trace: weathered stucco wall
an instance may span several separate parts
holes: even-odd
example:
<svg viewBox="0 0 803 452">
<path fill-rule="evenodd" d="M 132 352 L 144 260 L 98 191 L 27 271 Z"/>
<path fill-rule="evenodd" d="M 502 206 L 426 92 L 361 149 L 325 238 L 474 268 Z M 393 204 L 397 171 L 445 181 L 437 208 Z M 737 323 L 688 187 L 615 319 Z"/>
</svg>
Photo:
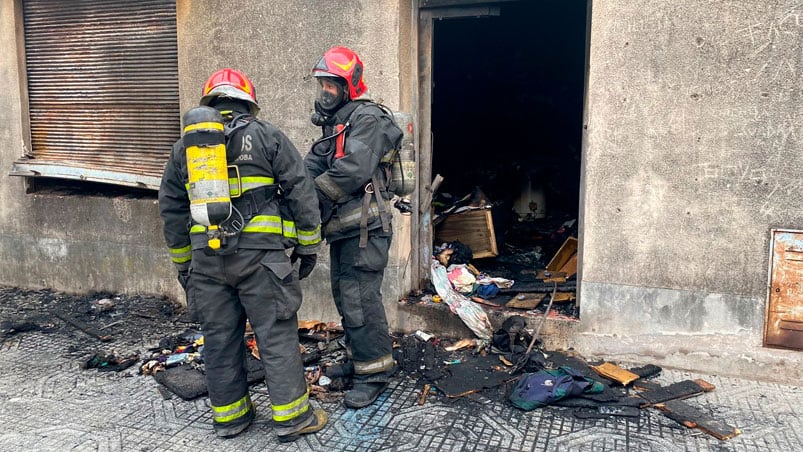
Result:
<svg viewBox="0 0 803 452">
<path fill-rule="evenodd" d="M 365 65 L 364 78 L 371 94 L 393 109 L 400 109 L 400 71 L 398 53 L 400 37 L 400 14 L 409 15 L 407 11 L 400 11 L 400 0 L 349 0 L 333 4 L 314 0 L 248 1 L 212 0 L 212 1 L 178 1 L 179 71 L 182 111 L 194 106 L 200 96 L 201 87 L 209 74 L 221 67 L 232 67 L 244 71 L 253 81 L 261 108 L 260 117 L 276 125 L 288 135 L 302 154 L 306 154 L 313 141 L 320 136 L 320 130 L 309 121 L 318 84 L 311 75 L 311 70 L 325 50 L 334 45 L 344 45 L 356 50 Z M 396 323 L 395 305 L 408 279 L 407 260 L 409 253 L 409 220 L 398 215 L 394 220 L 395 233 L 391 261 L 386 272 L 383 290 L 392 326 Z M 305 300 L 300 313 L 300 317 L 338 320 L 337 313 L 331 300 L 328 252 L 325 248 L 312 275 L 303 282 Z"/>
<path fill-rule="evenodd" d="M 786 376 L 801 375 L 801 353 L 761 349 L 770 227 L 803 228 L 800 194 L 803 167 L 801 153 L 803 7 L 791 1 L 725 1 L 713 3 L 641 0 L 594 2 L 591 27 L 581 226 L 580 325 L 555 329 L 560 342 L 588 355 L 655 359 L 658 364 L 735 374 L 764 370 L 766 377 L 787 365 Z M 319 132 L 308 121 L 316 88 L 308 72 L 322 52 L 334 43 L 351 46 L 362 55 L 370 91 L 394 109 L 416 104 L 409 89 L 419 76 L 409 70 L 410 0 L 344 0 L 336 4 L 317 0 L 177 1 L 181 110 L 195 106 L 204 78 L 221 66 L 240 68 L 255 81 L 263 117 L 284 129 L 303 154 Z M 183 298 L 164 247 L 155 200 L 25 193 L 24 180 L 0 174 L 0 284 L 78 292 L 98 291 L 164 294 L 176 299 Z M 24 152 L 24 92 L 18 91 L 23 75 L 19 71 L 17 1 L 0 1 L 0 81 L 7 101 L 0 114 L 0 168 L 10 169 L 11 162 Z M 457 335 L 470 334 L 456 316 L 436 310 L 398 309 L 396 301 L 409 279 L 409 220 L 396 216 L 396 234 L 384 290 L 391 326 L 408 331 L 436 324 Z M 330 298 L 326 251 L 312 276 L 303 282 L 306 295 L 300 317 L 337 320 Z"/>
<path fill-rule="evenodd" d="M 216 69 L 228 66 L 242 70 L 254 80 L 262 110 L 260 116 L 284 130 L 304 155 L 319 131 L 308 121 L 317 87 L 309 73 L 321 54 L 333 44 L 352 46 L 361 56 L 366 68 L 365 78 L 371 92 L 395 110 L 399 108 L 400 71 L 398 54 L 402 31 L 400 24 L 401 5 L 409 9 L 409 1 L 389 0 L 351 0 L 338 3 L 337 7 L 316 0 L 248 1 L 177 1 L 180 100 L 182 112 L 196 105 L 205 79 Z M 0 175 L 0 258 L 6 263 L 0 267 L 0 284 L 82 293 L 94 291 L 160 294 L 184 300 L 164 245 L 156 200 L 37 194 L 25 194 L 24 178 L 6 176 L 13 160 L 22 155 L 24 109 L 18 88 L 23 74 L 19 74 L 16 33 L 19 12 L 14 1 L 0 2 L 0 43 L 6 51 L 0 55 L 0 79 L 7 101 L 0 114 L 0 168 L 6 168 Z M 304 281 L 305 299 L 301 317 L 337 320 L 328 285 L 328 249 L 324 249 L 313 275 Z M 409 220 L 397 216 L 392 260 L 386 275 L 384 292 L 395 323 L 395 301 L 409 278 L 406 257 L 409 253 Z"/>
<path fill-rule="evenodd" d="M 699 337 L 710 334 L 733 335 L 741 349 L 760 347 L 766 294 L 770 227 L 803 228 L 800 191 L 803 184 L 803 104 L 801 78 L 803 70 L 803 8 L 797 1 L 707 1 L 594 1 L 591 30 L 582 233 L 581 332 L 578 344 L 588 350 L 608 352 L 626 348 L 618 336 L 642 337 L 641 342 L 660 348 L 655 336 L 693 335 L 691 342 L 674 340 L 662 345 L 668 349 L 704 350 L 709 346 Z"/>
</svg>

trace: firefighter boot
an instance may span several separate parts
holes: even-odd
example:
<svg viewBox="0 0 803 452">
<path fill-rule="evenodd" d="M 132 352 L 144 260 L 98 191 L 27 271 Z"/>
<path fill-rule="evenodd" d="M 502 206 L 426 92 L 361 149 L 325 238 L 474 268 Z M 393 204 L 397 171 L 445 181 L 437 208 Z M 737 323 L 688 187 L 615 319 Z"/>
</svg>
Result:
<svg viewBox="0 0 803 452">
<path fill-rule="evenodd" d="M 340 364 L 336 364 L 328 367 L 324 369 L 325 375 L 331 378 L 341 378 L 350 377 L 354 375 L 354 365 L 352 361 L 347 361 Z"/>
<path fill-rule="evenodd" d="M 369 383 L 355 382 L 353 388 L 345 393 L 344 400 L 344 404 L 350 408 L 363 408 L 373 403 L 385 389 L 388 385 L 388 382 L 375 382 Z"/>
<path fill-rule="evenodd" d="M 292 433 L 277 436 L 280 442 L 291 442 L 296 440 L 302 435 L 316 432 L 322 429 L 328 421 L 328 415 L 323 409 L 314 409 L 313 414 L 310 418 L 310 423 L 296 431 Z"/>
</svg>

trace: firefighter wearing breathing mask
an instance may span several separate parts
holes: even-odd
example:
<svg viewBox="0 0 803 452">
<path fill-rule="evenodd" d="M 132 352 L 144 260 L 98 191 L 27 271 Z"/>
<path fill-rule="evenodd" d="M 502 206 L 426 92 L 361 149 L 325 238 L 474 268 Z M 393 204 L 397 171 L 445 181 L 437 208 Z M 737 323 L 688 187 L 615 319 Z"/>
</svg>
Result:
<svg viewBox="0 0 803 452">
<path fill-rule="evenodd" d="M 164 233 L 171 257 L 179 272 L 179 280 L 187 293 L 188 307 L 199 322 L 204 336 L 203 356 L 214 429 L 218 436 L 229 437 L 239 434 L 253 422 L 256 413 L 249 392 L 245 362 L 246 347 L 244 341 L 247 319 L 253 329 L 266 375 L 275 430 L 280 441 L 293 441 L 301 435 L 320 430 L 327 421 L 326 412 L 311 406 L 299 349 L 297 314 L 302 298 L 299 280 L 311 274 L 321 242 L 319 209 L 312 180 L 308 175 L 299 152 L 285 135 L 271 123 L 255 118 L 259 108 L 252 82 L 239 71 L 227 68 L 214 72 L 204 85 L 200 105 L 184 114 L 184 134 L 174 145 L 164 172 L 159 193 L 160 212 L 164 223 Z M 293 264 L 297 259 L 301 262 L 297 271 Z"/>
<path fill-rule="evenodd" d="M 390 210 L 386 176 L 379 168 L 381 157 L 399 143 L 402 133 L 388 112 L 370 100 L 363 78 L 363 63 L 355 52 L 345 47 L 337 46 L 328 50 L 313 69 L 313 75 L 320 84 L 319 95 L 315 102 L 312 123 L 322 128 L 322 137 L 315 142 L 305 157 L 305 163 L 314 179 L 321 207 L 324 236 L 330 248 L 330 267 L 332 294 L 344 328 L 349 362 L 326 369 L 328 376 L 352 376 L 353 388 L 345 393 L 344 404 L 352 409 L 371 405 L 386 388 L 396 368 L 386 315 L 380 291 L 392 236 Z"/>
</svg>

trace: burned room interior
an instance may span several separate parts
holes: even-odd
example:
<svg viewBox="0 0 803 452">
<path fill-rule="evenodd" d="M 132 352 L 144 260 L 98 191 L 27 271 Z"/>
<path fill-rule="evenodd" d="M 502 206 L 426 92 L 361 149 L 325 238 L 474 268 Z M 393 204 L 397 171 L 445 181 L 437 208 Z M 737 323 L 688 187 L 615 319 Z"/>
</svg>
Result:
<svg viewBox="0 0 803 452">
<path fill-rule="evenodd" d="M 499 2 L 490 16 L 446 18 L 435 21 L 432 62 L 432 99 L 433 253 L 447 251 L 459 259 L 442 256 L 444 263 L 468 263 L 471 271 L 516 282 L 488 295 L 471 293 L 473 300 L 491 306 L 542 310 L 555 293 L 553 311 L 575 319 L 579 315 L 576 300 L 578 218 L 580 185 L 582 125 L 587 42 L 587 6 L 585 1 L 546 1 Z"/>
</svg>

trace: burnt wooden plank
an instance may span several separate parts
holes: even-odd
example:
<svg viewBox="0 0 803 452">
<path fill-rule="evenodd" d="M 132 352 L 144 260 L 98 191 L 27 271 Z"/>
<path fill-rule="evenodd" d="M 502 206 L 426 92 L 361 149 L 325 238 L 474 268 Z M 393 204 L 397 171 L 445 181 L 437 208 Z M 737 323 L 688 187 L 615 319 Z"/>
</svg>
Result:
<svg viewBox="0 0 803 452">
<path fill-rule="evenodd" d="M 654 387 L 648 390 L 638 393 L 638 395 L 646 401 L 641 407 L 650 406 L 671 400 L 686 398 L 702 394 L 706 390 L 697 382 L 690 380 L 679 381 L 668 386 L 662 386 Z"/>
<path fill-rule="evenodd" d="M 670 400 L 663 404 L 656 406 L 664 415 L 677 422 L 690 428 L 696 428 L 721 440 L 729 439 L 741 433 L 739 429 L 719 419 L 714 418 L 708 414 L 696 408 L 681 400 Z"/>
<path fill-rule="evenodd" d="M 529 309 L 533 309 L 541 303 L 547 295 L 546 293 L 519 293 L 508 301 L 505 306 L 509 308 Z"/>
<path fill-rule="evenodd" d="M 613 363 L 605 362 L 596 366 L 591 366 L 596 372 L 605 377 L 613 380 L 624 386 L 626 386 L 639 378 L 639 375 L 624 369 Z"/>
<path fill-rule="evenodd" d="M 662 369 L 661 367 L 651 364 L 629 369 L 629 371 L 635 373 L 641 378 L 647 378 L 655 376 L 661 373 Z"/>
<path fill-rule="evenodd" d="M 543 282 L 539 281 L 537 282 L 517 282 L 510 288 L 501 288 L 499 292 L 501 294 L 514 294 L 522 292 L 535 292 L 552 293 L 554 289 L 553 283 L 547 284 Z M 557 292 L 572 292 L 576 291 L 576 281 L 571 281 L 564 284 L 557 284 Z"/>
</svg>

